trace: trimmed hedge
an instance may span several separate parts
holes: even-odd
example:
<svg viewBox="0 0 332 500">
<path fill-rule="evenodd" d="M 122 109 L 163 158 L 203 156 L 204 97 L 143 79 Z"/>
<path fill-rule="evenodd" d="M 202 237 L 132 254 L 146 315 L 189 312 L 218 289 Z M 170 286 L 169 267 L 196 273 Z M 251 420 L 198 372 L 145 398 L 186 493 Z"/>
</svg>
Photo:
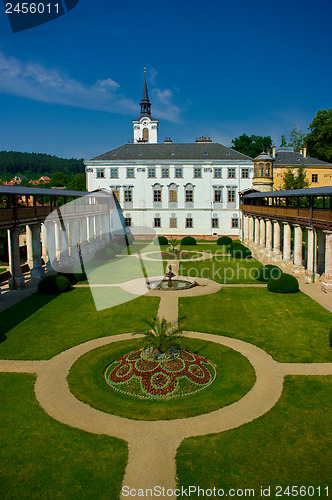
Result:
<svg viewBox="0 0 332 500">
<path fill-rule="evenodd" d="M 231 245 L 232 243 L 232 238 L 231 238 L 227 236 L 221 236 L 217 241 L 217 245 Z"/>
<path fill-rule="evenodd" d="M 156 245 L 168 245 L 168 239 L 166 237 L 162 236 L 159 236 L 155 238 L 153 243 Z"/>
<path fill-rule="evenodd" d="M 275 293 L 295 293 L 299 291 L 299 284 L 297 278 L 291 275 L 283 272 L 279 278 L 275 279 L 271 277 L 268 281 L 267 286 L 268 291 Z"/>
<path fill-rule="evenodd" d="M 239 247 L 244 248 L 244 246 L 241 242 L 237 241 L 233 241 L 227 246 L 227 250 L 230 252 L 233 248 Z"/>
<path fill-rule="evenodd" d="M 50 275 L 52 276 L 47 276 L 42 279 L 38 284 L 38 292 L 45 294 L 56 294 L 66 292 L 70 290 L 71 286 L 69 280 L 65 276 L 57 275 Z"/>
<path fill-rule="evenodd" d="M 277 266 L 273 265 L 265 265 L 258 269 L 257 269 L 256 273 L 255 278 L 257 281 L 266 282 L 271 278 L 276 279 L 282 274 L 282 270 Z"/>
<path fill-rule="evenodd" d="M 236 258 L 244 259 L 248 259 L 252 258 L 252 254 L 250 249 L 240 244 L 231 248 L 229 252 L 231 256 L 231 257 Z"/>
<path fill-rule="evenodd" d="M 190 246 L 196 245 L 196 239 L 194 237 L 190 236 L 185 236 L 187 237 L 182 238 L 181 243 L 181 245 L 185 245 Z"/>
</svg>

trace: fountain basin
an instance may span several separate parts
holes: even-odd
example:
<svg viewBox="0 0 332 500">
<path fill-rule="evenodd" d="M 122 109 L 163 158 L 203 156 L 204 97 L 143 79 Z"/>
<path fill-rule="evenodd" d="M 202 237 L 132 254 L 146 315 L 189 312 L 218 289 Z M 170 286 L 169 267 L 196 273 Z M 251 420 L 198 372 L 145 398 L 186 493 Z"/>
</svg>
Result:
<svg viewBox="0 0 332 500">
<path fill-rule="evenodd" d="M 153 280 L 146 282 L 147 288 L 151 290 L 174 291 L 178 291 L 192 288 L 198 285 L 196 281 L 191 279 L 175 279 L 173 280 L 163 279 L 161 280 Z"/>
</svg>

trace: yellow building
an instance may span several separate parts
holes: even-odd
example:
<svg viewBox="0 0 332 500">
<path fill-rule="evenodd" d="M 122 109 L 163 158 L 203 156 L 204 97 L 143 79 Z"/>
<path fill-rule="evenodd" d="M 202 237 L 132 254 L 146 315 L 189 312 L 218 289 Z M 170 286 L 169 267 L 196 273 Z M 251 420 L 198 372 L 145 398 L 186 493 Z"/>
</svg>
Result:
<svg viewBox="0 0 332 500">
<path fill-rule="evenodd" d="M 310 187 L 332 186 L 332 164 L 307 156 L 306 146 L 299 152 L 294 152 L 292 148 L 284 147 L 277 148 L 273 147 L 272 157 L 274 158 L 273 169 L 273 178 L 274 182 L 273 189 L 278 190 L 282 189 L 283 181 L 283 176 L 288 168 L 293 168 L 294 174 L 302 164 L 305 168 L 307 178 L 310 183 Z"/>
</svg>

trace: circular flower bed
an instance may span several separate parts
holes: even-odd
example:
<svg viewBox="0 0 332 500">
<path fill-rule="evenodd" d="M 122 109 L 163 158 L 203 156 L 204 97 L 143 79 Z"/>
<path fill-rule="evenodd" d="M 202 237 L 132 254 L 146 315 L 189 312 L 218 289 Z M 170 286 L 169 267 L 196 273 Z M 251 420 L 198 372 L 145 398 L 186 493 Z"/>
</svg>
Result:
<svg viewBox="0 0 332 500">
<path fill-rule="evenodd" d="M 117 391 L 142 399 L 169 399 L 193 394 L 210 386 L 216 378 L 216 369 L 208 360 L 187 350 L 174 350 L 168 355 L 163 355 L 156 357 L 150 349 L 136 349 L 116 360 L 107 367 L 104 373 L 104 377 L 107 384 Z"/>
<path fill-rule="evenodd" d="M 163 251 L 161 254 L 163 259 L 171 260 L 172 259 L 189 259 L 193 257 L 187 252 L 183 251 L 177 252 L 167 251 Z"/>
</svg>

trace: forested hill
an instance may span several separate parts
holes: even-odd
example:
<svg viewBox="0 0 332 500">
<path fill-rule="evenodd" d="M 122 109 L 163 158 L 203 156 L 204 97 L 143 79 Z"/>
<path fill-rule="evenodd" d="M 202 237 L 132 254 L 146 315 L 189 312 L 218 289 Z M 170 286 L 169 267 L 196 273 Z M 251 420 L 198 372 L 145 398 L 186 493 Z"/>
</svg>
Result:
<svg viewBox="0 0 332 500">
<path fill-rule="evenodd" d="M 37 176 L 45 174 L 50 175 L 55 172 L 62 172 L 68 174 L 84 173 L 84 168 L 83 159 L 65 159 L 41 153 L 25 153 L 9 151 L 0 151 L 0 174 L 10 174 L 10 176 L 29 173 L 37 175 Z"/>
</svg>

